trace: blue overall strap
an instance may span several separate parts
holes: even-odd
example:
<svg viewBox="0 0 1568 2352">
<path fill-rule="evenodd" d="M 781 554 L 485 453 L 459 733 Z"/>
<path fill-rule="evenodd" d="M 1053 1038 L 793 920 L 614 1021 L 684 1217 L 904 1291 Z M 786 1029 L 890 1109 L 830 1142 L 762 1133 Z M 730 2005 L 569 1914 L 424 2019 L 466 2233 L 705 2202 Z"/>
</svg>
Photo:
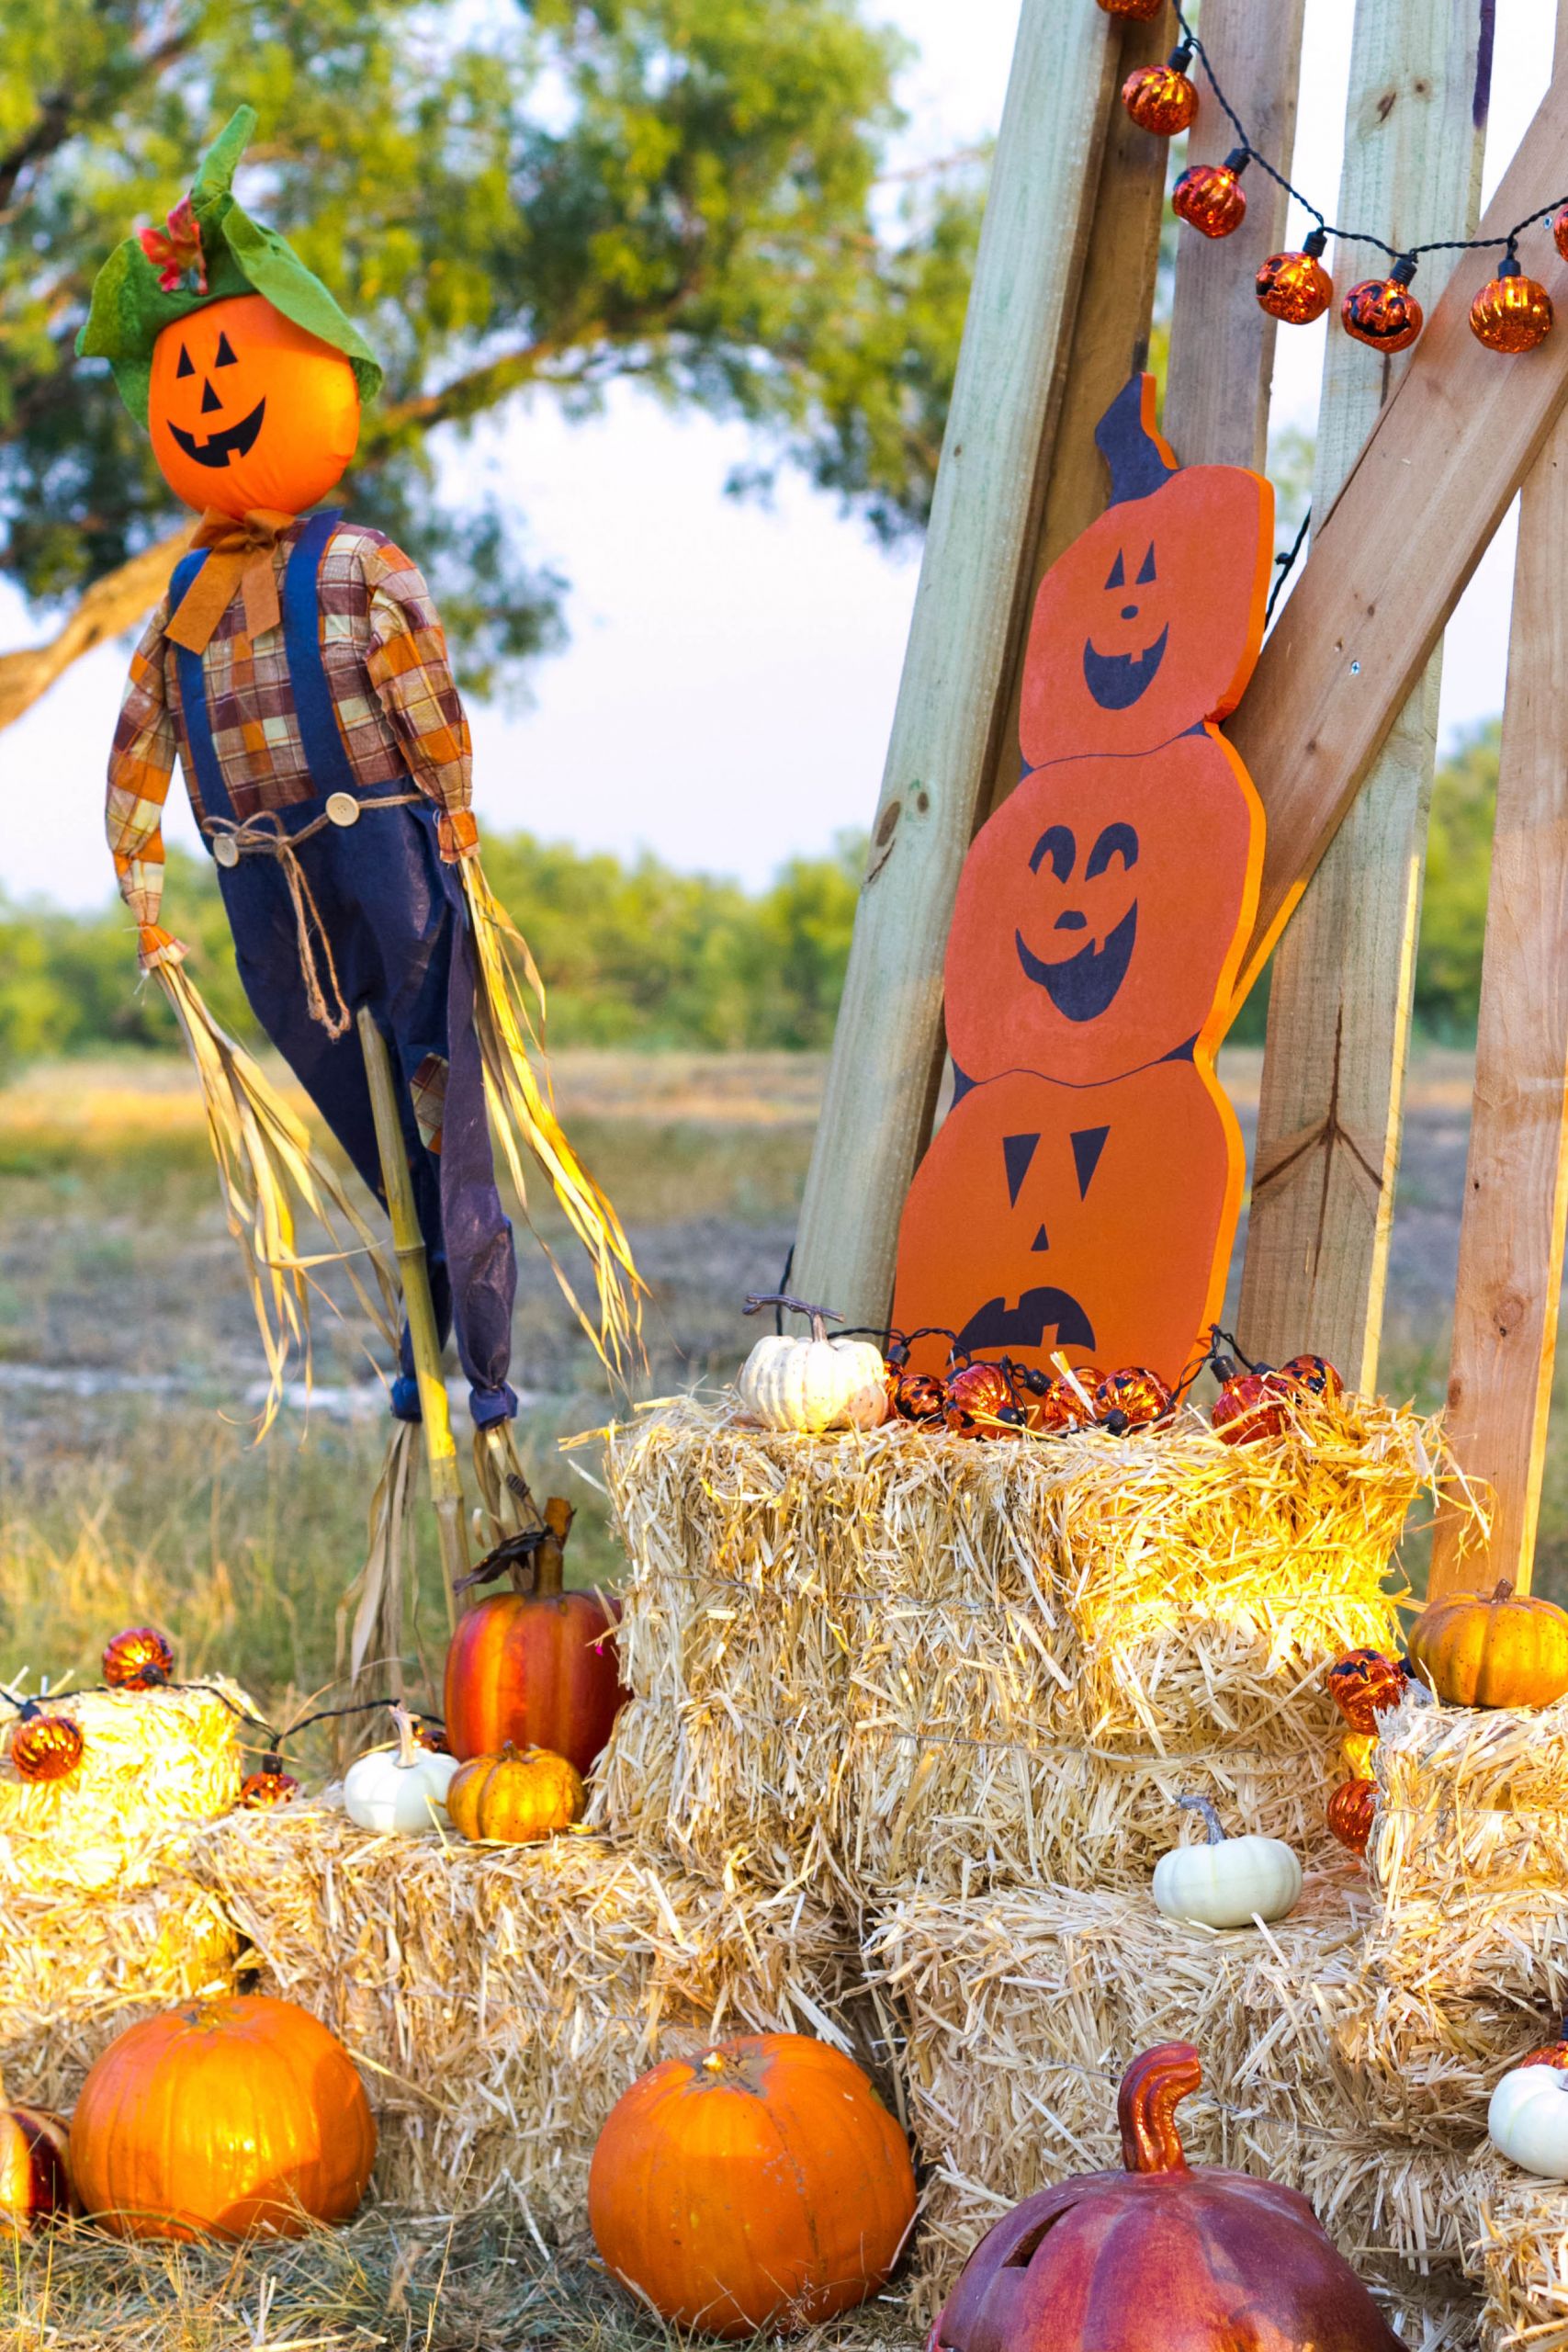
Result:
<svg viewBox="0 0 1568 2352">
<path fill-rule="evenodd" d="M 318 795 L 357 791 L 357 782 L 343 743 L 321 648 L 321 616 L 318 575 L 322 557 L 341 518 L 340 511 L 329 510 L 310 517 L 289 555 L 283 582 L 282 619 L 289 682 L 309 772 Z"/>
<path fill-rule="evenodd" d="M 177 645 L 173 647 L 176 661 L 186 741 L 205 816 L 233 820 L 234 812 L 224 781 L 214 744 L 201 655 Z M 206 560 L 205 549 L 184 556 L 170 580 L 169 612 L 175 613 Z"/>
</svg>

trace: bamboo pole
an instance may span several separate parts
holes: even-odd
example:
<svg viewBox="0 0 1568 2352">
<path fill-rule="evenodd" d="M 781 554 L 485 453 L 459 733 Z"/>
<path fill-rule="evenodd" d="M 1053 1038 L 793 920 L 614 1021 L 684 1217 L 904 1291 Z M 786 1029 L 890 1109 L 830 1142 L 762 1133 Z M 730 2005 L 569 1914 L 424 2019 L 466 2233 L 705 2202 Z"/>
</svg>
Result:
<svg viewBox="0 0 1568 2352">
<path fill-rule="evenodd" d="M 426 1252 L 414 1207 L 406 1150 L 388 1045 L 368 1006 L 361 1006 L 356 1016 L 389 1210 L 409 1325 L 437 1532 L 449 1629 L 457 1623 L 456 1588 L 468 1568 L 460 1475 L 442 1366 L 442 1350 L 431 1292 Z"/>
<path fill-rule="evenodd" d="M 1239 1324 L 1249 1351 L 1277 1360 L 1308 1348 L 1329 1357 L 1358 1387 L 1375 1385 L 1402 1121 L 1425 847 L 1435 755 L 1442 653 L 1438 650 L 1399 715 L 1355 804 L 1297 909 L 1274 960 Z M 1397 246 L 1472 234 L 1478 211 L 1489 61 L 1481 40 L 1481 0 L 1359 0 L 1356 17 L 1337 219 L 1372 226 Z M 1326 344 L 1312 501 L 1314 516 L 1326 517 L 1403 367 L 1333 331 Z M 1367 247 L 1338 247 L 1332 265 L 1337 288 L 1386 266 Z"/>
<path fill-rule="evenodd" d="M 1483 967 L 1475 1074 L 1449 1381 L 1449 1429 L 1456 1458 L 1467 1476 L 1488 1482 L 1495 1500 L 1485 1555 L 1461 1549 L 1470 1516 L 1445 1505 L 1435 1530 L 1429 1594 L 1508 1578 L 1521 1591 L 1529 1589 L 1544 1470 L 1568 1215 L 1568 588 L 1562 554 L 1568 538 L 1568 413 L 1560 418 L 1521 492 L 1505 712 Z M 1555 72 L 1568 74 L 1568 0 L 1557 0 Z"/>
<path fill-rule="evenodd" d="M 984 803 L 1004 707 L 1005 663 L 1019 625 L 1042 451 L 1048 447 L 1121 47 L 1112 17 L 1095 6 L 1024 0 L 892 734 L 800 1223 L 794 1281 L 859 1324 L 882 1322 L 889 1302 L 900 1209 L 929 1128 L 942 1032 L 942 967 L 959 873 Z"/>
</svg>

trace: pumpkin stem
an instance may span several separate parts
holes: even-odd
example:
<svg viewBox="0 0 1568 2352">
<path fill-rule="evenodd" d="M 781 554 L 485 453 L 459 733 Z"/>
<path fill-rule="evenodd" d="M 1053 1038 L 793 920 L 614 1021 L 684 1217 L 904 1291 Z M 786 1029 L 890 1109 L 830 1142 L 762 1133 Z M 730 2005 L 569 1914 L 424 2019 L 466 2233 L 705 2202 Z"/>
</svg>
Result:
<svg viewBox="0 0 1568 2352">
<path fill-rule="evenodd" d="M 535 1554 L 536 1576 L 534 1589 L 537 1597 L 558 1597 L 563 1588 L 563 1550 L 574 1516 L 574 1506 L 561 1497 L 549 1497 L 544 1507 L 545 1530 Z"/>
<path fill-rule="evenodd" d="M 1504 1578 L 1497 1581 L 1491 1598 L 1493 1606 L 1507 1600 L 1513 1596 L 1514 1587 L 1510 1579 Z"/>
<path fill-rule="evenodd" d="M 811 1320 L 813 1340 L 820 1343 L 827 1339 L 826 1324 L 828 1320 L 842 1322 L 844 1318 L 840 1312 L 806 1302 L 784 1294 L 766 1295 L 749 1294 L 742 1312 L 750 1317 L 771 1306 L 783 1308 L 808 1317 Z"/>
<path fill-rule="evenodd" d="M 1178 1806 L 1197 1812 L 1204 1821 L 1207 1832 L 1207 1843 L 1212 1846 L 1226 1842 L 1226 1836 L 1215 1808 L 1210 1800 L 1201 1795 L 1180 1794 L 1176 1799 Z"/>
<path fill-rule="evenodd" d="M 1133 2060 L 1119 2088 L 1117 2111 L 1125 2168 L 1138 2175 L 1188 2170 L 1173 2112 L 1180 2100 L 1201 2085 L 1201 2067 L 1198 2050 L 1188 2042 L 1173 2041 L 1155 2047 Z"/>
<path fill-rule="evenodd" d="M 398 1764 L 404 1769 L 412 1768 L 418 1759 L 413 1719 L 408 1709 L 400 1703 L 394 1703 L 390 1710 L 398 1738 Z"/>
</svg>

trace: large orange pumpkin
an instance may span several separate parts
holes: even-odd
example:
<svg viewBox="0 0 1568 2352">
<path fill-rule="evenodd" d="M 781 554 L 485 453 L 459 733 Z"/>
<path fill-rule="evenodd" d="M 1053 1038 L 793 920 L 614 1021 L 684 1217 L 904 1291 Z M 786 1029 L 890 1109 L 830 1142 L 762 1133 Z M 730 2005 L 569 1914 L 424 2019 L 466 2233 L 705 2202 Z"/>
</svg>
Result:
<svg viewBox="0 0 1568 2352">
<path fill-rule="evenodd" d="M 970 1089 L 950 1112 L 913 1180 L 900 1227 L 893 1323 L 906 1332 L 931 1326 L 957 1332 L 964 1350 L 1047 1370 L 1057 1349 L 1073 1363 L 1145 1364 L 1173 1387 L 1186 1368 L 1199 1335 L 1220 1313 L 1243 1170 L 1242 1145 L 1234 1113 L 1212 1076 L 1190 1061 L 1168 1061 L 1100 1087 L 1068 1087 L 1018 1071 Z M 911 1343 L 918 1368 L 940 1371 L 949 1342 L 931 1337 Z"/>
<path fill-rule="evenodd" d="M 1236 707 L 1258 656 L 1273 562 L 1273 492 L 1264 477 L 1238 468 L 1206 466 L 1181 469 L 1154 427 L 1154 379 L 1135 378 L 1103 419 L 1096 437 L 1111 468 L 1113 504 L 1052 564 L 1038 590 L 1026 651 L 1021 712 L 1021 744 L 1029 766 L 1093 752 L 1131 753 L 1149 752 L 1203 720 L 1219 720 Z"/>
<path fill-rule="evenodd" d="M 865 2299 L 887 2278 L 915 2215 L 915 2181 L 905 2137 L 854 2063 L 824 2043 L 789 2033 L 727 2041 L 692 2061 L 668 2060 L 636 2083 L 613 2109 L 594 2150 L 589 2183 L 589 2220 L 599 2251 L 611 2270 L 672 2324 L 730 2338 L 766 2329 L 793 2332 L 826 2319 Z"/>
<path fill-rule="evenodd" d="M 299 514 L 326 495 L 337 483 L 355 452 L 359 427 L 360 400 L 353 368 L 345 356 L 288 319 L 260 294 L 213 302 L 164 328 L 153 347 L 148 417 L 155 459 L 171 488 L 188 505 L 237 516 L 258 507 Z"/>
<path fill-rule="evenodd" d="M 378 2135 L 362 2083 L 347 2052 L 329 2030 L 299 2007 L 270 1996 L 243 1995 L 173 2011 L 132 2026 L 105 2050 L 87 2075 L 73 2116 L 70 2152 L 82 2208 L 116 2233 L 135 2237 L 241 2236 L 258 2227 L 280 2235 L 302 2235 L 310 2223 L 345 2220 L 359 2207 L 374 2162 Z"/>
<path fill-rule="evenodd" d="M 1416 1670 L 1447 1703 L 1481 1708 L 1528 1708 L 1548 1704 L 1568 1692 L 1568 1612 L 1544 1600 L 1515 1592 L 1512 1583 L 1500 1579 L 1490 1595 L 1476 1592 L 1448 1594 L 1428 1603 L 1410 1629 L 1407 1649 Z"/>
<path fill-rule="evenodd" d="M 46 2109 L 24 2106 L 0 2107 L 0 2221 L 22 2229 L 68 2214 L 73 2208 L 69 2165 L 68 2129 L 62 2118 Z"/>
<path fill-rule="evenodd" d="M 586 1776 L 606 1744 L 616 1714 L 628 1694 L 620 1680 L 615 1630 L 620 1612 L 619 1603 L 585 1591 L 555 1591 L 525 1596 L 512 1592 L 488 1597 L 461 1618 L 448 1648 L 445 1685 L 445 1721 L 452 1753 L 464 1761 L 513 1747 L 550 1748 Z"/>
<path fill-rule="evenodd" d="M 1257 794 L 1239 759 L 1216 733 L 1199 730 L 1138 760 L 1089 756 L 1040 770 L 1023 781 L 978 834 L 962 872 L 945 963 L 946 1037 L 956 1066 L 972 1081 L 1026 1069 L 1070 1085 L 1093 1084 L 1150 1064 L 1197 1041 L 1207 1051 L 1227 1024 L 1235 978 L 1256 906 L 1265 827 Z"/>
</svg>

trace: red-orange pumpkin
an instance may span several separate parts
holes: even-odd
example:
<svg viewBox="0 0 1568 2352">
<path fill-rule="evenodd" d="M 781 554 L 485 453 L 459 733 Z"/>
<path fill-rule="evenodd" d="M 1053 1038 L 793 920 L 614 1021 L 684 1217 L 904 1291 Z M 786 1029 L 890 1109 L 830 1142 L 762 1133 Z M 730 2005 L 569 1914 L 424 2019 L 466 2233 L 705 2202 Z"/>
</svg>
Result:
<svg viewBox="0 0 1568 2352">
<path fill-rule="evenodd" d="M 22 2105 L 0 2109 L 0 2222 L 24 2228 L 65 2215 L 73 2210 L 68 2131 L 64 2119 L 48 2110 Z"/>
<path fill-rule="evenodd" d="M 617 1712 L 628 1694 L 620 1680 L 615 1630 L 620 1615 L 620 1602 L 581 1590 L 529 1596 L 503 1592 L 486 1599 L 461 1618 L 447 1652 L 444 1715 L 450 1751 L 461 1760 L 498 1752 L 506 1746 L 546 1748 L 567 1758 L 585 1777 L 607 1743 Z"/>
<path fill-rule="evenodd" d="M 806 2037 L 777 2033 L 727 2041 L 693 2061 L 669 2060 L 644 2076 L 616 2103 L 594 2149 L 589 2182 L 589 2220 L 599 2251 L 611 2270 L 672 2324 L 731 2338 L 765 2329 L 793 2332 L 831 2317 L 874 2292 L 893 2268 L 915 2213 L 915 2181 L 905 2137 L 857 2065 L 831 2047 Z"/>
<path fill-rule="evenodd" d="M 302 2235 L 310 2223 L 346 2220 L 360 2204 L 374 2162 L 378 2135 L 362 2083 L 346 2051 L 326 2027 L 291 2002 L 245 1995 L 184 2008 L 135 2024 L 110 2044 L 87 2075 L 73 2117 L 70 2152 L 82 2209 L 118 2234 L 135 2237 L 242 2236 L 257 2227 L 287 2236 Z"/>
<path fill-rule="evenodd" d="M 254 507 L 299 514 L 332 491 L 355 454 L 359 430 L 359 395 L 352 367 L 344 355 L 285 317 L 265 297 L 255 293 L 212 302 L 163 329 L 153 347 L 148 418 L 155 459 L 172 490 L 190 506 L 237 516 Z"/>
<path fill-rule="evenodd" d="M 1401 2352 L 1371 2295 L 1330 2242 L 1307 2199 L 1288 2188 L 1219 2167 L 1188 2167 L 1174 2119 L 1175 2106 L 1202 2079 L 1197 2050 L 1180 2042 L 1159 2046 L 1134 2061 L 1122 2083 L 1117 2108 L 1125 2168 L 1066 2179 L 1024 2200 L 997 2224 L 974 2253 L 931 2333 L 931 2352 Z"/>
</svg>

